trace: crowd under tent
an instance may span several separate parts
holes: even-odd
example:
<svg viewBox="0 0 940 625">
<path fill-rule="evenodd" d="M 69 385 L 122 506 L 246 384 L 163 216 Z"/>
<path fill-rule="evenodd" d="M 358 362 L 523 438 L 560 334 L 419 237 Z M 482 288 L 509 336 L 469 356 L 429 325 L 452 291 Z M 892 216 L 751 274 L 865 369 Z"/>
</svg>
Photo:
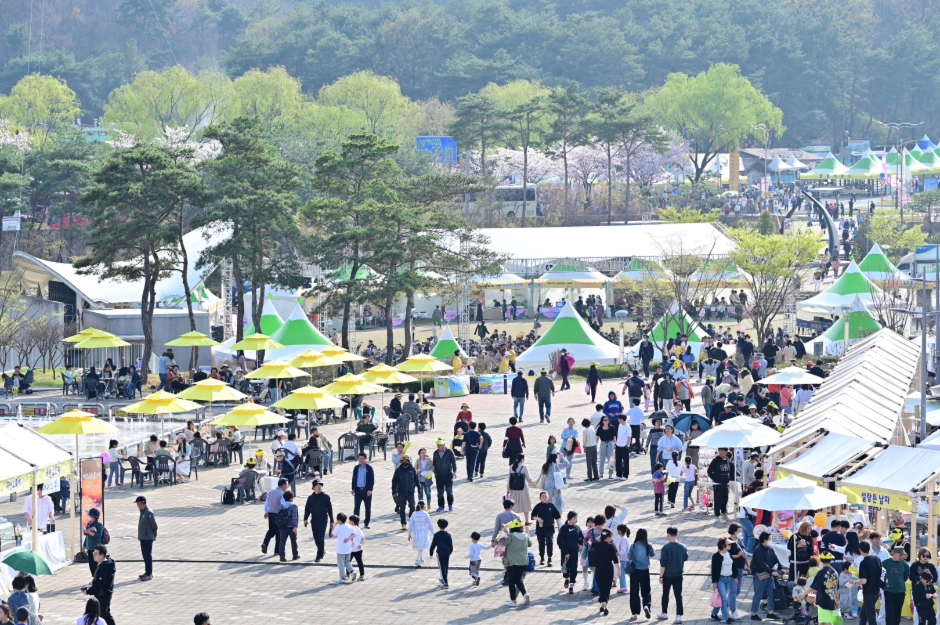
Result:
<svg viewBox="0 0 940 625">
<path fill-rule="evenodd" d="M 885 444 L 909 444 L 909 429 L 902 418 L 904 399 L 910 391 L 920 358 L 920 347 L 888 329 L 884 329 L 850 346 L 845 356 L 827 378 L 771 451 L 776 456 L 790 454 L 798 447 L 819 436 L 834 432 Z"/>
<path fill-rule="evenodd" d="M 649 333 L 650 341 L 653 345 L 653 359 L 656 363 L 663 357 L 659 346 L 666 344 L 670 338 L 675 338 L 678 333 L 686 334 L 688 338 L 688 345 L 692 347 L 693 353 L 697 354 L 703 340 L 708 335 L 702 326 L 690 317 L 685 310 L 680 309 L 677 303 L 673 302 L 668 312 L 663 315 Z M 627 355 L 635 358 L 639 358 L 640 341 L 629 348 Z"/>
<path fill-rule="evenodd" d="M 791 474 L 816 481 L 822 487 L 830 483 L 834 483 L 836 474 L 849 464 L 872 453 L 879 445 L 866 440 L 838 433 L 831 433 L 811 441 L 782 459 L 776 474 L 778 478 Z"/>
<path fill-rule="evenodd" d="M 846 322 L 848 322 L 848 339 L 850 345 L 882 329 L 881 325 L 876 321 L 860 299 L 856 297 L 851 311 L 845 313 L 821 335 L 806 344 L 806 349 L 808 354 L 837 355 L 842 356 L 845 350 Z M 821 346 L 820 350 L 815 349 L 817 344 Z"/>
<path fill-rule="evenodd" d="M 526 369 L 548 366 L 551 361 L 549 355 L 564 348 L 574 357 L 577 366 L 586 366 L 595 360 L 599 365 L 614 364 L 618 361 L 619 347 L 603 338 L 590 327 L 585 320 L 578 315 L 571 302 L 567 302 L 554 321 L 534 345 L 517 357 L 517 367 Z"/>
<path fill-rule="evenodd" d="M 852 260 L 842 274 L 829 288 L 813 297 L 800 302 L 797 307 L 799 311 L 813 314 L 842 315 L 843 306 L 851 307 L 857 296 L 867 307 L 875 304 L 873 295 L 880 295 L 883 290 L 864 275 L 856 262 Z"/>
</svg>

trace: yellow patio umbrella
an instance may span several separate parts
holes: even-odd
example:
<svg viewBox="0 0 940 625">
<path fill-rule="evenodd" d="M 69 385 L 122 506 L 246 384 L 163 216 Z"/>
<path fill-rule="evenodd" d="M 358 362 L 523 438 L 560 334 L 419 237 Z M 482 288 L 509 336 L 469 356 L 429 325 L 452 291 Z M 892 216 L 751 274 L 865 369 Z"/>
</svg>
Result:
<svg viewBox="0 0 940 625">
<path fill-rule="evenodd" d="M 161 434 L 163 434 L 165 427 L 164 419 L 166 414 L 170 414 L 186 412 L 199 409 L 201 405 L 164 391 L 158 391 L 148 396 L 142 401 L 122 408 L 123 411 L 129 414 L 146 414 L 161 415 Z"/>
<path fill-rule="evenodd" d="M 351 353 L 340 347 L 335 345 L 331 345 L 320 350 L 320 352 L 346 362 L 364 361 L 365 358 Z"/>
<path fill-rule="evenodd" d="M 96 328 L 86 328 L 78 333 L 63 339 L 63 342 L 72 343 L 77 343 L 85 340 L 98 331 Z"/>
<path fill-rule="evenodd" d="M 212 414 L 212 403 L 222 401 L 240 401 L 249 396 L 229 386 L 220 380 L 208 378 L 198 382 L 186 389 L 180 392 L 177 396 L 183 399 L 209 402 L 209 413 Z"/>
<path fill-rule="evenodd" d="M 288 396 L 271 405 L 274 407 L 298 410 L 304 409 L 309 410 L 317 410 L 331 408 L 339 408 L 345 406 L 345 402 L 331 395 L 324 390 L 320 388 L 312 386 L 305 386 L 295 390 Z"/>
<path fill-rule="evenodd" d="M 72 410 L 65 413 L 55 420 L 39 428 L 37 432 L 47 435 L 75 435 L 75 452 L 73 458 L 73 473 L 71 477 L 72 491 L 72 500 L 69 506 L 70 520 L 70 552 L 75 553 L 75 525 L 74 520 L 75 500 L 79 491 L 76 480 L 79 472 L 79 435 L 106 433 L 111 433 L 119 431 L 109 423 L 98 419 L 92 414 L 78 410 Z M 35 535 L 32 548 L 34 552 L 39 545 Z"/>
<path fill-rule="evenodd" d="M 385 392 L 386 388 L 368 381 L 364 377 L 353 374 L 347 374 L 339 378 L 332 383 L 322 388 L 322 390 L 335 395 L 355 395 Z"/>
<path fill-rule="evenodd" d="M 89 336 L 84 340 L 75 344 L 76 349 L 90 349 L 129 346 L 131 344 L 111 333 L 98 330 Z"/>
<path fill-rule="evenodd" d="M 343 361 L 333 356 L 328 355 L 312 349 L 301 353 L 291 361 L 291 365 L 302 369 L 313 368 L 325 366 L 339 366 L 343 364 Z"/>
<path fill-rule="evenodd" d="M 202 333 L 196 331 L 192 331 L 184 334 L 178 338 L 168 342 L 165 345 L 179 347 L 199 347 L 208 346 L 208 347 L 220 345 L 220 343 Z"/>
<path fill-rule="evenodd" d="M 393 385 L 394 384 L 404 384 L 419 381 L 418 378 L 411 376 L 383 363 L 366 371 L 361 374 L 366 380 L 377 384 Z"/>
<path fill-rule="evenodd" d="M 252 351 L 257 351 L 283 348 L 284 345 L 272 339 L 266 335 L 260 334 L 253 334 L 232 345 L 230 349 Z"/>
<path fill-rule="evenodd" d="M 263 366 L 246 375 L 247 378 L 269 379 L 273 378 L 278 379 L 302 377 L 308 376 L 308 373 L 291 365 L 290 363 L 280 360 L 274 360 L 264 364 Z"/>
<path fill-rule="evenodd" d="M 280 425 L 288 423 L 289 419 L 268 411 L 264 407 L 253 403 L 249 402 L 237 406 L 227 413 L 221 415 L 209 423 L 213 425 L 230 426 L 234 427 L 243 426 L 248 427 L 253 426 L 276 425 Z"/>
<path fill-rule="evenodd" d="M 399 371 L 405 372 L 432 373 L 447 371 L 452 370 L 452 367 L 441 362 L 437 359 L 427 354 L 417 354 L 410 357 L 406 360 L 395 367 Z"/>
</svg>

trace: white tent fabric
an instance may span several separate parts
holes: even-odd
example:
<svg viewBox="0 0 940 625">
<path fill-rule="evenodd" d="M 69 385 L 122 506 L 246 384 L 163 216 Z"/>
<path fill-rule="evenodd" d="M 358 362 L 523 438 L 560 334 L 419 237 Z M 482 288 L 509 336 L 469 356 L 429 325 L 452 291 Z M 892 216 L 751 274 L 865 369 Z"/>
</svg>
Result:
<svg viewBox="0 0 940 625">
<path fill-rule="evenodd" d="M 0 448 L 0 495 L 8 495 L 12 492 L 16 492 L 18 484 L 31 484 L 32 480 L 32 465 L 10 451 Z"/>
<path fill-rule="evenodd" d="M 572 267 L 568 269 L 563 267 L 546 272 L 534 282 L 545 288 L 572 288 L 587 287 L 600 288 L 610 281 L 608 277 L 594 269 L 589 267 L 581 268 Z"/>
<path fill-rule="evenodd" d="M 940 451 L 940 431 L 938 431 L 929 436 L 916 446 L 918 448 Z"/>
<path fill-rule="evenodd" d="M 500 275 L 492 277 L 480 276 L 476 276 L 471 279 L 471 283 L 486 289 L 520 289 L 528 286 L 528 281 L 513 273 L 504 270 Z"/>
<path fill-rule="evenodd" d="M 816 344 L 821 345 L 822 354 L 840 356 L 844 354 L 845 348 L 845 319 L 849 319 L 849 341 L 850 345 L 873 333 L 882 327 L 874 318 L 868 309 L 857 295 L 847 316 L 843 310 L 843 315 L 828 329 L 821 335 L 806 344 L 806 351 L 810 354 L 816 354 Z"/>
<path fill-rule="evenodd" d="M 17 424 L 12 424 L 5 427 L 0 428 L 0 448 L 16 456 L 21 460 L 36 465 L 39 469 L 38 480 L 43 482 L 69 475 L 73 454 L 64 447 L 58 444 L 48 437 L 38 433 L 27 427 Z M 32 466 L 28 470 L 30 479 L 20 488 L 13 488 L 13 493 L 32 484 Z M 0 474 L 6 477 L 8 470 L 4 463 L 0 462 Z M 24 474 L 20 473 L 9 477 L 21 476 Z M 19 464 L 11 468 L 15 471 Z"/>
<path fill-rule="evenodd" d="M 916 489 L 933 474 L 940 470 L 940 452 L 929 449 L 890 446 L 859 471 L 845 478 L 840 482 L 843 487 L 884 491 L 905 495 Z"/>
<path fill-rule="evenodd" d="M 811 168 L 797 159 L 792 151 L 789 157 L 786 162 L 792 169 L 801 170 L 808 170 Z"/>
<path fill-rule="evenodd" d="M 837 433 L 830 433 L 810 449 L 795 459 L 780 466 L 780 470 L 812 479 L 822 479 L 831 474 L 852 459 L 871 450 L 875 444 L 865 440 Z"/>
<path fill-rule="evenodd" d="M 793 169 L 793 168 L 785 162 L 781 160 L 779 154 L 774 156 L 773 160 L 767 166 L 767 168 L 774 172 L 789 171 Z"/>
<path fill-rule="evenodd" d="M 576 365 L 587 365 L 592 361 L 597 361 L 600 365 L 616 363 L 619 347 L 608 341 L 595 332 L 577 313 L 569 301 L 558 315 L 553 323 L 534 345 L 517 357 L 517 367 L 528 368 L 547 366 L 550 362 L 549 353 L 565 348 L 575 359 Z"/>
<path fill-rule="evenodd" d="M 847 500 L 846 496 L 840 493 L 819 487 L 812 481 L 792 475 L 772 483 L 769 487 L 743 498 L 740 502 L 740 506 L 772 511 L 819 509 L 846 504 Z"/>
<path fill-rule="evenodd" d="M 775 430 L 765 426 L 755 428 L 750 424 L 737 421 L 729 421 L 707 431 L 694 441 L 698 447 L 704 447 L 719 448 L 723 447 L 732 448 L 749 448 L 775 444 L 780 439 L 780 434 Z"/>
<path fill-rule="evenodd" d="M 845 356 L 771 451 L 775 453 L 821 431 L 834 432 L 881 443 L 890 443 L 898 431 L 898 422 L 920 355 L 919 345 L 907 340 L 886 328 L 851 346 Z"/>
<path fill-rule="evenodd" d="M 841 276 L 826 290 L 797 304 L 798 311 L 817 312 L 823 312 L 829 314 L 842 314 L 842 306 L 852 306 L 856 296 L 866 305 L 873 306 L 875 302 L 873 295 L 881 293 L 881 289 L 873 283 L 863 274 L 854 260 L 852 260 Z"/>
<path fill-rule="evenodd" d="M 769 376 L 760 380 L 761 384 L 820 384 L 825 380 L 814 375 L 802 368 L 795 366 L 791 366 L 780 370 L 775 374 Z"/>
</svg>

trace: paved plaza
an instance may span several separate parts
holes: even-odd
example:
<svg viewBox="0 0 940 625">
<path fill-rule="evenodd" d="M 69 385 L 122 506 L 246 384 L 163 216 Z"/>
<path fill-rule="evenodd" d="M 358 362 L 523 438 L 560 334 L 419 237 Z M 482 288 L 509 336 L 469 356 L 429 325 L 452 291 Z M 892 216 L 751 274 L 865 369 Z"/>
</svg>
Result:
<svg viewBox="0 0 940 625">
<path fill-rule="evenodd" d="M 454 512 L 432 513 L 432 519 L 447 517 L 455 543 L 449 589 L 439 589 L 437 571 L 431 562 L 420 570 L 413 567 L 414 556 L 391 499 L 392 459 L 375 461 L 376 482 L 371 529 L 365 532 L 364 558 L 367 568 L 365 581 L 339 586 L 328 584 L 338 578 L 332 540 L 327 540 L 327 556 L 321 564 L 314 564 L 315 548 L 309 529 L 299 528 L 300 561 L 282 566 L 272 549 L 264 556 L 259 547 L 266 528 L 262 501 L 226 507 L 220 504 L 221 491 L 235 474 L 235 467 L 200 470 L 198 481 L 174 486 L 107 488 L 104 520 L 112 538 L 110 550 L 118 566 L 112 611 L 117 622 L 141 624 L 189 623 L 196 612 L 207 611 L 216 623 L 237 621 L 311 623 L 388 623 L 396 621 L 464 623 L 491 622 L 508 617 L 517 625 L 529 623 L 579 622 L 616 623 L 629 619 L 629 593 L 612 595 L 609 617 L 599 617 L 596 599 L 579 584 L 575 595 L 566 595 L 556 555 L 554 568 L 539 568 L 525 578 L 532 602 L 529 607 L 507 608 L 508 590 L 500 585 L 501 565 L 485 550 L 481 586 L 473 588 L 464 558 L 473 530 L 489 537 L 506 488 L 508 463 L 497 451 L 513 405 L 508 394 L 437 400 L 436 430 L 412 436 L 411 456 L 424 446 L 431 452 L 439 435 L 448 440 L 461 401 L 468 400 L 477 422 L 486 422 L 495 447 L 489 455 L 485 479 L 467 483 L 465 467 L 460 458 Z M 602 513 L 605 505 L 617 504 L 629 507 L 627 523 L 633 532 L 645 527 L 657 552 L 653 570 L 658 570 L 658 549 L 665 541 L 665 527 L 676 524 L 689 551 L 684 592 L 686 621 L 708 621 L 710 592 L 709 563 L 716 541 L 728 528 L 711 517 L 671 510 L 665 518 L 654 518 L 648 457 L 633 460 L 629 481 L 586 482 L 583 455 L 577 455 L 570 488 L 565 491 L 566 510 L 577 510 L 582 521 L 589 514 Z M 530 470 L 534 475 L 544 460 L 548 435 L 559 435 L 569 415 L 579 422 L 594 410 L 581 388 L 556 394 L 552 424 L 539 424 L 535 401 L 527 402 L 524 425 Z M 75 564 L 38 580 L 45 623 L 72 622 L 82 613 L 84 598 L 78 589 L 91 581 L 86 564 Z M 143 566 L 136 538 L 138 511 L 132 500 L 143 491 L 159 523 L 153 582 L 139 582 Z M 331 495 L 334 512 L 353 513 L 353 498 L 350 493 L 352 462 L 337 462 L 334 473 L 325 477 L 325 492 Z M 0 505 L 0 515 L 22 524 L 21 502 Z M 350 427 L 343 422 L 320 428 L 333 442 Z M 309 478 L 297 482 L 300 510 L 311 491 Z M 653 620 L 659 610 L 661 593 L 653 574 Z M 246 459 L 257 444 L 269 451 L 270 441 L 248 444 Z M 603 391 L 621 387 L 605 382 Z M 749 593 L 740 614 L 748 612 Z M 671 601 L 670 623 L 676 614 Z M 534 534 L 532 551 L 538 552 Z"/>
</svg>

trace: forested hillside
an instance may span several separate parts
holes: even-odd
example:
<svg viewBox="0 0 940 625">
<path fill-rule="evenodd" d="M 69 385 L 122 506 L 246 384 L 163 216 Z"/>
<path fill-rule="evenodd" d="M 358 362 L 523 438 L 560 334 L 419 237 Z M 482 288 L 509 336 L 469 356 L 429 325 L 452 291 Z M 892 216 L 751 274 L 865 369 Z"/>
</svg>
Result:
<svg viewBox="0 0 940 625">
<path fill-rule="evenodd" d="M 338 78 L 364 68 L 395 79 L 405 95 L 422 100 L 436 97 L 445 102 L 486 86 L 518 78 L 535 79 L 550 87 L 578 80 L 584 88 L 613 85 L 636 91 L 662 84 L 669 72 L 699 73 L 720 62 L 733 63 L 784 112 L 788 143 L 833 142 L 845 131 L 863 137 L 876 119 L 924 122 L 923 132 L 935 132 L 939 128 L 940 3 L 935 0 L 777 0 L 462 0 L 369 4 L 231 0 L 8 0 L 1 5 L 3 37 L 0 47 L 0 93 L 6 93 L 28 70 L 63 78 L 78 96 L 85 118 L 101 116 L 110 93 L 141 71 L 179 64 L 194 72 L 219 68 L 234 78 L 253 68 L 284 66 L 311 96 Z"/>
</svg>

